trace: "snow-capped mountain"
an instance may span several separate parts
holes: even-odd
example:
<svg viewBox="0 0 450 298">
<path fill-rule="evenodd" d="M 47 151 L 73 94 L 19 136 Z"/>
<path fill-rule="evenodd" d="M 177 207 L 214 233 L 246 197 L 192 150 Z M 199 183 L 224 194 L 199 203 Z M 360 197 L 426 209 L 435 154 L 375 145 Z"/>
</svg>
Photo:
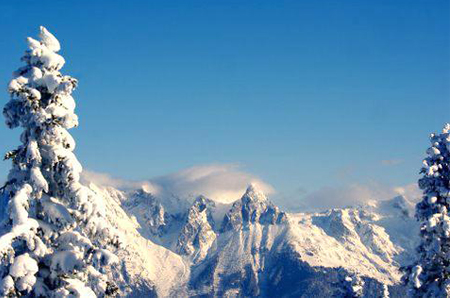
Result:
<svg viewBox="0 0 450 298">
<path fill-rule="evenodd" d="M 265 195 L 254 186 L 250 186 L 241 198 L 230 204 L 226 204 L 201 196 L 195 199 L 184 199 L 175 197 L 159 198 L 143 190 L 123 191 L 108 187 L 102 188 L 91 184 L 91 188 L 106 201 L 110 222 L 123 234 L 125 248 L 118 252 L 118 256 L 122 261 L 112 273 L 119 282 L 122 293 L 131 297 L 155 296 L 164 297 L 212 296 L 231 297 L 322 297 L 356 295 L 361 294 L 368 297 L 381 297 L 389 292 L 391 298 L 404 295 L 404 290 L 399 284 L 401 276 L 399 267 L 410 262 L 412 252 L 418 240 L 418 225 L 412 216 L 414 205 L 401 196 L 391 200 L 375 202 L 355 208 L 334 209 L 319 213 L 285 213 L 267 199 Z"/>
</svg>

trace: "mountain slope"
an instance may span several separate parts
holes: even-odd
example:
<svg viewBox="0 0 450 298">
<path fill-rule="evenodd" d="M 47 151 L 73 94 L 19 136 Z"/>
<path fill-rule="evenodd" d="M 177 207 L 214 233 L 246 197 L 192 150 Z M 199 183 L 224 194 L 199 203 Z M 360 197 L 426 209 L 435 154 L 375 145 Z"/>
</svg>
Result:
<svg viewBox="0 0 450 298">
<path fill-rule="evenodd" d="M 303 213 L 291 214 L 282 212 L 259 191 L 251 185 L 241 199 L 231 204 L 225 205 L 204 197 L 195 199 L 159 198 L 142 190 L 122 191 L 111 188 L 100 188 L 90 185 L 106 202 L 110 219 L 126 238 L 127 246 L 118 256 L 123 260 L 116 278 L 120 279 L 123 291 L 131 296 L 150 295 L 165 297 L 210 296 L 245 297 L 289 297 L 310 296 L 321 297 L 354 295 L 359 287 L 366 297 L 381 296 L 388 286 L 391 297 L 404 295 L 399 284 L 401 275 L 398 268 L 409 261 L 417 240 L 415 233 L 419 228 L 411 215 L 413 206 L 402 196 L 388 201 L 372 202 L 366 206 L 354 208 L 335 209 L 319 213 Z"/>
<path fill-rule="evenodd" d="M 187 278 L 189 274 L 189 268 L 186 267 L 181 257 L 169 250 L 161 246 L 156 244 L 142 236 L 141 226 L 137 221 L 135 217 L 126 213 L 122 207 L 123 200 L 126 199 L 121 191 L 110 189 L 100 189 L 91 183 L 90 188 L 95 191 L 98 195 L 103 197 L 106 206 L 109 221 L 120 231 L 125 248 L 118 250 L 117 254 L 121 262 L 113 273 L 116 280 L 120 280 L 122 295 L 127 295 L 131 297 L 154 296 L 166 296 L 170 294 L 172 286 L 179 281 Z"/>
<path fill-rule="evenodd" d="M 388 288 L 391 297 L 402 297 L 405 293 L 399 284 L 401 276 L 400 266 L 410 263 L 413 251 L 417 244 L 419 227 L 413 217 L 414 205 L 401 196 L 385 201 L 371 202 L 367 205 L 353 208 L 335 209 L 317 213 L 285 213 L 272 203 L 256 187 L 250 186 L 242 197 L 230 204 L 224 204 L 202 196 L 197 198 L 157 197 L 143 190 L 123 191 L 108 187 L 100 187 L 90 184 L 90 189 L 103 199 L 108 220 L 119 232 L 123 245 L 115 252 L 120 261 L 106 273 L 118 283 L 122 297 L 210 297 L 216 296 L 237 297 L 310 297 L 351 296 L 382 297 Z M 0 198 L 0 215 L 5 213 L 6 202 Z"/>
</svg>

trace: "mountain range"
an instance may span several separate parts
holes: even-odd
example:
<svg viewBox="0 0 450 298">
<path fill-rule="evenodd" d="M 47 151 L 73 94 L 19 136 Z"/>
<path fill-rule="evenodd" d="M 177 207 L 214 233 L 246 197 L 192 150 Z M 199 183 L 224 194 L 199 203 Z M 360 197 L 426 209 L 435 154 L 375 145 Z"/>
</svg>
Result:
<svg viewBox="0 0 450 298">
<path fill-rule="evenodd" d="M 108 219 L 119 231 L 122 236 L 122 246 L 116 253 L 121 261 L 107 272 L 117 283 L 123 295 L 131 297 L 337 297 L 363 296 L 368 297 L 398 297 L 406 295 L 401 284 L 401 267 L 410 263 L 418 240 L 419 225 L 414 218 L 414 204 L 401 196 L 382 201 L 372 201 L 361 206 L 306 213 L 286 213 L 276 206 L 255 185 L 250 185 L 242 196 L 231 203 L 204 197 L 182 198 L 174 196 L 158 197 L 143 189 L 121 190 L 111 187 L 97 186 L 91 183 L 89 187 L 104 200 L 107 209 Z"/>
</svg>

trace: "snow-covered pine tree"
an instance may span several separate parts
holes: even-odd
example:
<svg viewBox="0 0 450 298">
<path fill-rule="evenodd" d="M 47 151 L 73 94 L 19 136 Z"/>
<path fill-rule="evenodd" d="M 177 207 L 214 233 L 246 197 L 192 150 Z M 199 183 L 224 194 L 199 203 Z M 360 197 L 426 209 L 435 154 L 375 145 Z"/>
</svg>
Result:
<svg viewBox="0 0 450 298">
<path fill-rule="evenodd" d="M 66 61 L 57 52 L 61 49 L 58 40 L 43 27 L 40 27 L 39 41 L 32 38 L 27 39 L 29 48 L 22 59 L 26 65 L 15 72 L 8 88 L 11 97 L 3 111 L 7 126 L 12 129 L 20 126 L 24 129 L 20 139 L 22 144 L 18 148 L 7 153 L 5 159 L 12 159 L 12 167 L 2 191 L 8 200 L 7 219 L 1 229 L 0 244 L 0 296 L 67 297 L 103 297 L 113 293 L 117 288 L 111 281 L 107 280 L 105 268 L 118 259 L 110 251 L 115 249 L 119 244 L 116 232 L 107 222 L 101 200 L 97 199 L 93 192 L 79 182 L 82 167 L 74 155 L 75 142 L 67 130 L 78 125 L 78 119 L 74 112 L 75 102 L 71 94 L 77 84 L 77 80 L 69 76 L 61 75 L 60 70 Z"/>
<path fill-rule="evenodd" d="M 406 273 L 404 279 L 408 287 L 408 292 L 411 297 L 450 297 L 450 214 L 449 214 L 450 202 L 450 124 L 446 124 L 441 134 L 431 134 L 430 139 L 431 145 L 426 152 L 428 156 L 424 159 L 421 173 L 423 176 L 419 181 L 419 186 L 423 191 L 423 200 L 416 205 L 416 217 L 421 223 L 420 235 L 421 237 L 421 242 L 417 249 L 418 257 L 416 263 L 406 269 Z"/>
</svg>

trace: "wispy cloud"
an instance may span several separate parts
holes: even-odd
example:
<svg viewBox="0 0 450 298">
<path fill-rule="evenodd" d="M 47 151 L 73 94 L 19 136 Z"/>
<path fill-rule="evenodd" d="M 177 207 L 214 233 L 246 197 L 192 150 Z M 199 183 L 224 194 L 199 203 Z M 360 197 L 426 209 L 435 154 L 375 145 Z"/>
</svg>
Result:
<svg viewBox="0 0 450 298">
<path fill-rule="evenodd" d="M 153 185 L 150 181 L 133 181 L 120 178 L 113 177 L 110 175 L 105 173 L 97 172 L 89 170 L 83 170 L 81 177 L 81 182 L 85 184 L 92 183 L 96 184 L 97 186 L 108 187 L 112 187 L 123 190 L 136 189 L 142 188 L 149 192 L 154 193 L 160 192 L 157 185 Z"/>
<path fill-rule="evenodd" d="M 109 186 L 121 189 L 132 189 L 141 188 L 163 198 L 173 196 L 188 198 L 204 195 L 210 198 L 223 203 L 231 203 L 241 197 L 249 184 L 256 184 L 265 194 L 274 194 L 275 190 L 271 185 L 254 175 L 242 170 L 240 166 L 235 164 L 215 164 L 195 166 L 177 172 L 143 181 L 131 181 L 112 177 L 107 174 L 84 170 L 82 177 L 84 182 L 92 182 L 100 186 Z M 375 182 L 366 183 L 344 184 L 339 187 L 326 186 L 314 191 L 303 188 L 298 188 L 292 194 L 277 193 L 273 200 L 286 211 L 320 211 L 332 208 L 338 208 L 361 205 L 373 200 L 386 200 L 402 194 L 409 200 L 415 202 L 421 198 L 421 192 L 415 183 L 402 186 L 391 186 Z"/>
<path fill-rule="evenodd" d="M 390 199 L 398 195 L 402 195 L 412 202 L 417 202 L 421 197 L 421 192 L 416 183 L 414 183 L 402 186 L 390 186 L 379 183 L 374 182 L 366 184 L 354 184 L 338 187 L 324 187 L 308 194 L 302 199 L 298 209 L 306 211 L 320 211 L 332 208 L 338 208 L 361 205 L 374 200 L 377 201 Z"/>
<path fill-rule="evenodd" d="M 265 194 L 270 194 L 274 193 L 274 188 L 269 184 L 263 181 L 259 178 L 242 170 L 239 165 L 233 164 L 215 164 L 211 165 L 204 165 L 191 167 L 174 173 L 158 177 L 145 181 L 129 181 L 112 177 L 107 174 L 90 171 L 83 171 L 83 178 L 85 182 L 92 182 L 101 186 L 110 186 L 121 189 L 139 188 L 142 187 L 151 192 L 162 197 L 170 196 L 187 197 L 194 197 L 200 195 L 204 195 L 212 199 L 225 203 L 233 202 L 241 197 L 249 184 L 256 184 Z"/>
</svg>

